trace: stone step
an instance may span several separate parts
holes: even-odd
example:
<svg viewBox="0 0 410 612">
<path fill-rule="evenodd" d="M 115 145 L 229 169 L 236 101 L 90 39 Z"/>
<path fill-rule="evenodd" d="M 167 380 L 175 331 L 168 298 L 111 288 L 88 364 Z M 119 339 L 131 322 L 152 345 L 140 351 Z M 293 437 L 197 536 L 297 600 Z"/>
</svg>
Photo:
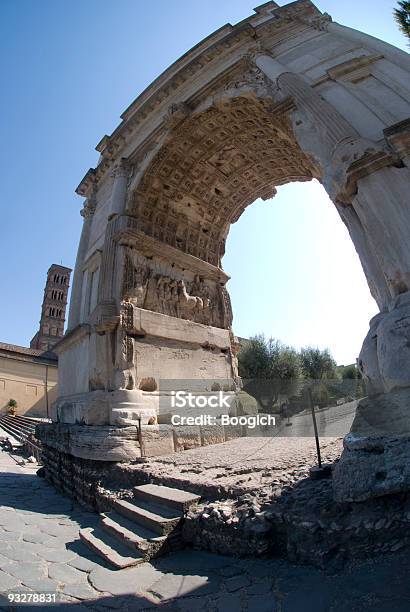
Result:
<svg viewBox="0 0 410 612">
<path fill-rule="evenodd" d="M 175 508 L 183 512 L 187 511 L 189 507 L 199 502 L 201 498 L 197 495 L 180 489 L 154 484 L 145 484 L 133 488 L 133 493 L 136 501 L 141 500 L 168 507 Z"/>
<path fill-rule="evenodd" d="M 0 423 L 0 425 L 2 429 L 6 433 L 8 437 L 13 437 L 17 442 L 21 443 L 25 436 L 22 434 L 21 430 L 20 430 L 13 426 L 10 426 L 9 423 L 2 420 Z"/>
<path fill-rule="evenodd" d="M 119 513 L 132 521 L 142 525 L 147 528 L 161 535 L 167 535 L 176 529 L 183 518 L 183 513 L 177 509 L 173 509 L 143 501 L 136 503 L 124 500 L 115 500 L 114 504 L 114 509 Z"/>
<path fill-rule="evenodd" d="M 84 528 L 80 530 L 79 534 L 82 541 L 97 554 L 109 563 L 118 569 L 122 569 L 140 564 L 146 561 L 144 557 L 136 550 L 133 552 L 121 542 L 117 539 L 110 536 L 104 530 L 97 527 L 98 528 Z"/>
<path fill-rule="evenodd" d="M 149 559 L 158 554 L 160 550 L 166 548 L 167 535 L 161 536 L 157 533 L 131 520 L 116 512 L 101 513 L 101 527 L 111 535 L 119 540 L 126 546 L 132 550 L 138 550 L 144 558 Z"/>
</svg>

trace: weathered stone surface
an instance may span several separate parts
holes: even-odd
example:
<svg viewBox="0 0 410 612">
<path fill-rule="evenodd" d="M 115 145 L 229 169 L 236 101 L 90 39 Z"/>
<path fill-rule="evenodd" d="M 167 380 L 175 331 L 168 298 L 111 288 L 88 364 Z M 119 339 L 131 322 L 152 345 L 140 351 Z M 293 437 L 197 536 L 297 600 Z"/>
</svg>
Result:
<svg viewBox="0 0 410 612">
<path fill-rule="evenodd" d="M 146 484 L 144 485 L 139 485 L 133 489 L 134 499 L 140 499 L 154 503 L 171 507 L 184 511 L 193 505 L 199 502 L 200 496 L 188 492 L 181 489 L 174 488 L 152 484 Z"/>
<path fill-rule="evenodd" d="M 18 533 L 5 531 L 0 533 L 0 542 L 11 542 L 19 540 L 20 536 L 20 534 Z"/>
<path fill-rule="evenodd" d="M 184 450 L 188 450 L 196 447 L 201 446 L 201 434 L 199 426 L 179 426 L 174 429 L 174 448 L 176 452 Z"/>
<path fill-rule="evenodd" d="M 223 349 L 228 349 L 230 345 L 229 331 L 207 325 L 203 325 L 190 321 L 178 319 L 177 317 L 162 316 L 158 313 L 136 307 L 133 312 L 134 319 L 133 322 L 134 328 L 139 331 L 153 336 L 200 345 L 208 345 Z"/>
<path fill-rule="evenodd" d="M 69 565 L 81 571 L 85 572 L 89 572 L 101 566 L 101 560 L 96 554 L 94 560 L 81 556 L 76 557 L 68 562 Z"/>
<path fill-rule="evenodd" d="M 10 575 L 6 573 L 2 570 L 0 568 L 0 588 L 2 592 L 4 592 L 15 587 L 19 584 L 19 579 Z"/>
<path fill-rule="evenodd" d="M 20 581 L 42 580 L 42 579 L 47 577 L 47 569 L 45 563 L 36 563 L 21 562 L 17 563 L 14 563 L 6 568 L 7 574 L 15 577 Z"/>
<path fill-rule="evenodd" d="M 142 451 L 144 456 L 149 456 L 166 455 L 175 451 L 173 428 L 168 425 L 158 425 L 160 426 L 146 427 L 142 427 Z"/>
<path fill-rule="evenodd" d="M 42 558 L 47 561 L 55 563 L 60 563 L 73 561 L 77 558 L 77 554 L 75 552 L 65 549 L 49 549 L 43 548 L 37 552 L 38 556 Z"/>
<path fill-rule="evenodd" d="M 410 438 L 405 439 L 401 438 L 397 439 L 380 438 L 356 439 L 352 434 L 345 440 L 345 449 L 339 464 L 335 469 L 333 478 L 334 488 L 334 497 L 336 501 L 363 501 L 371 498 L 410 490 L 410 472 L 408 468 L 410 457 Z M 354 442 L 360 441 L 360 448 L 355 448 Z M 352 448 L 349 447 L 353 441 Z"/>
<path fill-rule="evenodd" d="M 84 581 L 85 577 L 84 573 L 66 564 L 60 563 L 55 563 L 50 566 L 48 572 L 50 578 L 59 582 L 66 584 L 71 584 L 80 583 Z"/>
<path fill-rule="evenodd" d="M 53 538 L 47 534 L 39 530 L 33 530 L 22 534 L 22 539 L 27 542 L 45 545 L 46 546 L 52 544 Z"/>
<path fill-rule="evenodd" d="M 380 323 L 377 330 L 377 349 L 379 361 L 381 378 L 386 392 L 396 389 L 406 387 L 410 388 L 410 372 L 409 368 L 410 358 L 410 291 L 398 296 L 394 309 L 381 319 Z"/>
<path fill-rule="evenodd" d="M 337 501 L 362 501 L 370 498 L 410 490 L 410 390 L 405 388 L 360 401 L 350 434 L 344 439 L 344 449 L 340 460 L 336 465 L 333 472 L 334 495 Z"/>
<path fill-rule="evenodd" d="M 364 340 L 358 360 L 358 364 L 363 377 L 366 382 L 368 394 L 372 396 L 383 392 L 383 382 L 381 377 L 378 354 L 377 351 L 377 331 L 380 323 L 384 316 L 384 314 L 379 314 L 371 319 L 369 331 Z"/>
<path fill-rule="evenodd" d="M 31 579 L 27 578 L 22 580 L 23 584 L 31 589 L 36 592 L 47 592 L 56 593 L 58 586 L 58 582 L 45 577 L 38 579 Z"/>
<path fill-rule="evenodd" d="M 43 444 L 62 452 L 84 459 L 92 459 L 98 461 L 121 461 L 134 459 L 140 455 L 140 450 L 137 431 L 134 427 L 72 425 L 60 423 L 37 425 L 37 435 Z"/>
<path fill-rule="evenodd" d="M 148 563 L 139 566 L 138 568 L 130 568 L 122 572 L 118 572 L 103 568 L 99 568 L 92 571 L 89 576 L 89 580 L 92 585 L 97 591 L 108 592 L 114 595 L 119 595 L 137 593 L 148 590 L 150 586 L 161 578 L 161 573 Z"/>
<path fill-rule="evenodd" d="M 166 600 L 185 597 L 194 595 L 201 596 L 212 594 L 219 590 L 219 580 L 212 576 L 180 575 L 168 574 L 151 586 L 149 590 L 156 596 L 162 600 Z"/>
<path fill-rule="evenodd" d="M 124 545 L 123 541 L 119 538 L 115 537 L 104 529 L 99 527 L 94 529 L 88 528 L 80 530 L 80 538 L 92 551 L 104 559 L 109 565 L 119 569 L 130 567 L 143 563 L 143 556 L 136 548 L 133 550 L 128 546 Z"/>
<path fill-rule="evenodd" d="M 200 428 L 200 437 L 201 445 L 204 446 L 222 443 L 225 442 L 225 436 L 224 427 L 220 425 L 212 425 L 207 427 L 202 425 Z"/>
<path fill-rule="evenodd" d="M 66 595 L 68 595 L 77 599 L 83 600 L 94 599 L 96 598 L 95 590 L 90 587 L 87 583 L 83 583 L 79 584 L 78 583 L 74 584 L 66 584 L 62 591 Z"/>
<path fill-rule="evenodd" d="M 19 561 L 30 562 L 35 563 L 40 561 L 39 557 L 31 550 L 22 543 L 18 541 L 17 545 L 10 545 L 3 549 L 3 554 L 6 553 L 8 559 L 15 561 Z"/>
</svg>

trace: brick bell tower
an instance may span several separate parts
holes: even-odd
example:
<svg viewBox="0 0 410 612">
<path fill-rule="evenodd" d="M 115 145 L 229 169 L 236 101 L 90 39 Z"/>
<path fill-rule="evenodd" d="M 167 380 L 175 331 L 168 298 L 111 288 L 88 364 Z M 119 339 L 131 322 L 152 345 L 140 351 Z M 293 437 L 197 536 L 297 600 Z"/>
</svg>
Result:
<svg viewBox="0 0 410 612">
<path fill-rule="evenodd" d="M 64 327 L 70 277 L 72 269 L 60 265 L 52 264 L 48 271 L 43 300 L 39 330 L 30 342 L 30 348 L 45 350 L 50 350 L 64 336 Z"/>
</svg>

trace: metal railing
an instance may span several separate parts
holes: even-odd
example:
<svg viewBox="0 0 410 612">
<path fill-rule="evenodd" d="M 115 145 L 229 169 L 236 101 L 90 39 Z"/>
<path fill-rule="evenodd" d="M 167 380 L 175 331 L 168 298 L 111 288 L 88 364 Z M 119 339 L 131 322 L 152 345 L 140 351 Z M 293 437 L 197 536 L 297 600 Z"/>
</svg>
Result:
<svg viewBox="0 0 410 612">
<path fill-rule="evenodd" d="M 30 456 L 34 456 L 38 464 L 42 463 L 42 448 L 30 440 L 27 439 L 22 442 L 24 451 Z"/>
<path fill-rule="evenodd" d="M 0 419 L 0 427 L 5 433 L 10 435 L 13 439 L 17 441 L 23 453 L 29 456 L 34 456 L 37 462 L 41 464 L 41 457 L 42 451 L 41 447 L 29 438 L 35 433 L 35 425 L 37 424 L 35 420 L 32 421 L 26 417 L 22 417 L 9 415 L 3 415 Z"/>
</svg>

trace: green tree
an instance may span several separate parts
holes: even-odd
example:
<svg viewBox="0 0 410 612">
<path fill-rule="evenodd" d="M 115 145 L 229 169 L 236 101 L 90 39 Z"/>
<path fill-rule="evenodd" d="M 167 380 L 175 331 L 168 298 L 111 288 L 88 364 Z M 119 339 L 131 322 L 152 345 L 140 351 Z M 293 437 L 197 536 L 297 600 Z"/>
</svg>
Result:
<svg viewBox="0 0 410 612">
<path fill-rule="evenodd" d="M 329 349 L 321 349 L 309 346 L 301 349 L 300 355 L 302 371 L 305 377 L 311 379 L 320 380 L 325 379 L 338 378 L 337 369 L 337 365 L 330 352 Z"/>
<path fill-rule="evenodd" d="M 272 338 L 266 339 L 264 335 L 257 335 L 244 343 L 238 355 L 239 367 L 239 373 L 244 382 L 244 389 L 257 400 L 265 411 L 272 411 L 276 403 L 280 402 L 281 398 L 286 398 L 296 392 L 297 385 L 302 376 L 300 359 L 296 349 L 282 344 L 279 340 Z"/>
<path fill-rule="evenodd" d="M 351 365 L 344 366 L 340 366 L 338 369 L 341 375 L 343 380 L 356 380 L 361 378 L 360 372 L 355 364 L 349 364 Z"/>
<path fill-rule="evenodd" d="M 334 393 L 334 380 L 340 378 L 337 369 L 337 365 L 330 352 L 329 349 L 321 349 L 309 346 L 301 349 L 300 355 L 302 372 L 306 379 L 305 393 L 309 393 L 312 401 L 322 404 L 326 404 Z"/>
<path fill-rule="evenodd" d="M 343 392 L 344 396 L 352 398 L 358 398 L 362 397 L 366 395 L 366 388 L 360 372 L 355 363 L 345 366 L 339 366 L 338 371 L 342 378 L 342 383 L 340 386 L 341 391 Z"/>
<path fill-rule="evenodd" d="M 398 8 L 394 8 L 394 17 L 399 26 L 400 29 L 405 36 L 410 40 L 410 1 L 404 0 L 400 0 L 398 3 Z"/>
</svg>

